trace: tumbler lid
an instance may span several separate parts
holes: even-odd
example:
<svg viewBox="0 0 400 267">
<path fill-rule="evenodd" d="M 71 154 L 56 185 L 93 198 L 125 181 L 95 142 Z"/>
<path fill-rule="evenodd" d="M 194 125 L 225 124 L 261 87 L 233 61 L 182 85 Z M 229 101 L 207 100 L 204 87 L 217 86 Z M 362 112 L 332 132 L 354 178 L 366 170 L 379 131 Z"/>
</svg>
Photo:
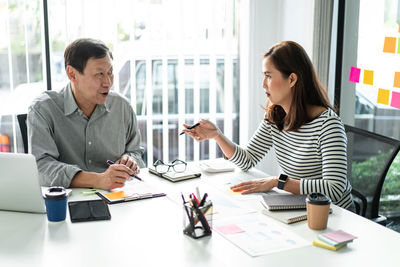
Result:
<svg viewBox="0 0 400 267">
<path fill-rule="evenodd" d="M 48 188 L 45 194 L 45 198 L 51 200 L 55 200 L 64 199 L 66 196 L 66 190 L 61 186 L 55 186 Z"/>
<path fill-rule="evenodd" d="M 311 193 L 310 195 L 309 193 L 306 199 L 306 203 L 307 202 L 311 204 L 320 205 L 326 205 L 331 203 L 331 199 L 327 196 L 321 193 Z"/>
</svg>

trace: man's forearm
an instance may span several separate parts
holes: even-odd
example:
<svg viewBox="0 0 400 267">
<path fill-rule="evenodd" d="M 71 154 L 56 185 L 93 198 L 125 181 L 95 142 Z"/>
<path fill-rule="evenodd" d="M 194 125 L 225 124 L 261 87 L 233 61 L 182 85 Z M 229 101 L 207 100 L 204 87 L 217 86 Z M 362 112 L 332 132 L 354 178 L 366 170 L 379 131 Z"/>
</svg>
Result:
<svg viewBox="0 0 400 267">
<path fill-rule="evenodd" d="M 82 172 L 78 172 L 74 177 L 71 182 L 70 187 L 81 187 L 85 188 L 89 187 L 98 188 L 98 183 L 101 174 L 93 172 L 80 171 Z"/>
</svg>

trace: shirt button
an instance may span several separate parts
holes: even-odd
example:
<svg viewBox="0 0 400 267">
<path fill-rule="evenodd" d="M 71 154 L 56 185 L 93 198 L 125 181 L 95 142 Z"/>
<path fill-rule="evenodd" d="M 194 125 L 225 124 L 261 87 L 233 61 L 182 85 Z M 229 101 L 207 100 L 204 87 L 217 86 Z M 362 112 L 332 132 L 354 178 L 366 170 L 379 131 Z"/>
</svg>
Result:
<svg viewBox="0 0 400 267">
<path fill-rule="evenodd" d="M 89 141 L 88 144 L 91 145 L 91 141 Z"/>
<path fill-rule="evenodd" d="M 90 165 L 92 162 L 92 160 L 87 161 L 89 162 Z"/>
</svg>

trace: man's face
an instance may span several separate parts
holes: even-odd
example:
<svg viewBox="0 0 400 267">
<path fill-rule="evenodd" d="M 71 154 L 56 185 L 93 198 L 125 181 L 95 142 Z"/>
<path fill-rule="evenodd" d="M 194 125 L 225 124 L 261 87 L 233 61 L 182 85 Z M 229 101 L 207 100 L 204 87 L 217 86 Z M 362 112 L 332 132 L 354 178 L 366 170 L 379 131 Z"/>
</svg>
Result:
<svg viewBox="0 0 400 267">
<path fill-rule="evenodd" d="M 74 71 L 75 75 L 75 79 L 72 81 L 74 85 L 74 96 L 79 106 L 94 107 L 98 104 L 104 104 L 108 95 L 109 91 L 113 84 L 113 70 L 112 61 L 108 53 L 107 56 L 98 59 L 94 58 L 90 58 L 87 62 L 85 69 L 84 67 L 83 73 L 79 73 L 78 71 Z"/>
</svg>

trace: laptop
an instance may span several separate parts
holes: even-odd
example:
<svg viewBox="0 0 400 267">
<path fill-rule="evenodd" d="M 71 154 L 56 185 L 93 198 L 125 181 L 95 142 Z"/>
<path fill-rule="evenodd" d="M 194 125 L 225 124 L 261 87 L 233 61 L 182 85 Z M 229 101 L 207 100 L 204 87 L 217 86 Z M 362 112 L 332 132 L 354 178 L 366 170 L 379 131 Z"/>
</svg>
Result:
<svg viewBox="0 0 400 267">
<path fill-rule="evenodd" d="M 45 207 L 38 176 L 38 171 L 35 157 L 30 154 L 8 153 L 0 153 L 0 210 L 4 210 L 37 213 L 46 213 Z"/>
</svg>

